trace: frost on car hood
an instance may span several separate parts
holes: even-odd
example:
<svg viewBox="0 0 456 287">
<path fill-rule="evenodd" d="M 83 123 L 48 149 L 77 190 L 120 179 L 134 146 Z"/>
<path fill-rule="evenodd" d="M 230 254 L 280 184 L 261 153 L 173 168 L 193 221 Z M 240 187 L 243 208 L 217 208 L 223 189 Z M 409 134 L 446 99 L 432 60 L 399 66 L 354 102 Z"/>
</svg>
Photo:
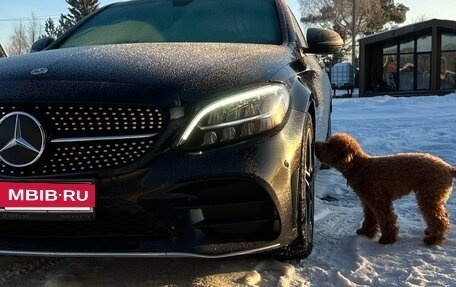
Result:
<svg viewBox="0 0 456 287">
<path fill-rule="evenodd" d="M 13 82 L 17 85 L 18 81 L 33 82 L 35 87 L 39 87 L 40 82 L 51 82 L 57 86 L 59 82 L 72 83 L 76 82 L 93 83 L 138 85 L 146 86 L 150 89 L 169 90 L 177 93 L 184 98 L 188 97 L 193 98 L 234 88 L 267 81 L 281 68 L 292 60 L 291 55 L 286 46 L 268 45 L 204 43 L 155 43 L 153 44 L 125 44 L 58 49 L 7 58 L 0 61 L 0 86 Z M 47 68 L 47 73 L 39 75 L 31 75 L 31 71 L 37 68 Z M 0 98 L 3 96 L 0 87 Z"/>
</svg>

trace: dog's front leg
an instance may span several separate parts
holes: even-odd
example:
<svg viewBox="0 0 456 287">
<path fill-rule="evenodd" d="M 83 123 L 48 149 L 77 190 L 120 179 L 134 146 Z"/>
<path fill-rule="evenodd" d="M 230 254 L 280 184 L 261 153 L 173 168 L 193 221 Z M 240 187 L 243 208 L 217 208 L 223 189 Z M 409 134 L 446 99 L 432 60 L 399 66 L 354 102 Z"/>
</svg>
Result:
<svg viewBox="0 0 456 287">
<path fill-rule="evenodd" d="M 398 232 L 397 223 L 397 216 L 394 212 L 393 203 L 389 200 L 384 200 L 386 201 L 377 202 L 373 210 L 378 223 L 380 227 L 381 233 L 382 235 L 378 242 L 382 244 L 391 244 L 397 241 Z"/>
<path fill-rule="evenodd" d="M 372 238 L 376 235 L 378 230 L 378 226 L 377 221 L 373 212 L 372 209 L 365 204 L 363 203 L 364 218 L 361 227 L 355 232 L 359 235 L 364 235 L 368 237 L 368 238 Z"/>
</svg>

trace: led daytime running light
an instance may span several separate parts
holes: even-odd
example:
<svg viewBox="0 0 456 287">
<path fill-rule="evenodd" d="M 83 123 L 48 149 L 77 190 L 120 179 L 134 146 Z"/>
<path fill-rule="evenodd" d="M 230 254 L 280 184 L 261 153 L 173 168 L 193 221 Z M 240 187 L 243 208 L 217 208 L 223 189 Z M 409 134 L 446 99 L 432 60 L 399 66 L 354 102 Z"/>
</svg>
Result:
<svg viewBox="0 0 456 287">
<path fill-rule="evenodd" d="M 288 89 L 283 84 L 272 84 L 266 86 L 243 92 L 239 94 L 220 100 L 208 105 L 200 111 L 190 123 L 182 135 L 177 145 L 181 145 L 185 143 L 196 129 L 203 131 L 208 131 L 223 128 L 228 128 L 239 125 L 250 125 L 253 121 L 258 120 L 270 121 L 273 124 L 270 126 L 275 126 L 281 122 L 288 109 L 289 101 Z M 240 103 L 222 120 L 221 114 L 217 114 L 217 110 L 221 108 L 220 112 L 235 104 Z M 204 140 L 205 143 L 210 141 L 208 140 L 214 136 L 208 134 Z M 244 109 L 245 113 L 243 118 L 240 115 L 239 109 Z M 261 111 L 258 107 L 266 107 L 267 111 Z M 244 135 L 251 135 L 250 131 Z M 207 119 L 205 125 L 203 119 Z"/>
</svg>

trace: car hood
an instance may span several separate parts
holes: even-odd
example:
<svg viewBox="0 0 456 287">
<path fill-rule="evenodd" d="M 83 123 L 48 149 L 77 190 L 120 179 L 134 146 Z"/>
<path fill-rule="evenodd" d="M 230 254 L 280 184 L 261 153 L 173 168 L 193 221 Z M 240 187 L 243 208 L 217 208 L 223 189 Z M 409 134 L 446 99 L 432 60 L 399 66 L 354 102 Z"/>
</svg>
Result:
<svg viewBox="0 0 456 287">
<path fill-rule="evenodd" d="M 180 101 L 193 101 L 203 97 L 213 96 L 220 92 L 267 81 L 282 68 L 293 60 L 291 51 L 287 46 L 243 44 L 190 43 L 156 43 L 152 44 L 124 44 L 58 49 L 45 51 L 7 58 L 0 60 L 0 99 L 23 99 L 28 97 L 35 100 L 68 100 L 103 101 L 107 100 L 121 102 L 126 100 L 122 90 L 129 95 L 127 101 L 152 102 L 151 98 L 161 98 L 165 95 L 172 95 Z"/>
</svg>

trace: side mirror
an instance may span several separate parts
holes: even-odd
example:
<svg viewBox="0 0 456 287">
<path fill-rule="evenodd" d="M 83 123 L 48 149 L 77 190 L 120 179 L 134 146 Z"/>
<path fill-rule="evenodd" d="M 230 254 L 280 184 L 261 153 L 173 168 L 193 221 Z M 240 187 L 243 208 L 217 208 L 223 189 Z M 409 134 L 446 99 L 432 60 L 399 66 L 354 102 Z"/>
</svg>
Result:
<svg viewBox="0 0 456 287">
<path fill-rule="evenodd" d="M 50 37 L 44 37 L 34 42 L 30 50 L 30 52 L 36 52 L 44 50 L 47 47 L 54 42 L 54 39 Z"/>
<path fill-rule="evenodd" d="M 319 28 L 309 28 L 307 31 L 307 42 L 309 47 L 307 52 L 317 54 L 332 54 L 340 52 L 344 44 L 343 40 L 338 33 L 331 30 Z"/>
</svg>

